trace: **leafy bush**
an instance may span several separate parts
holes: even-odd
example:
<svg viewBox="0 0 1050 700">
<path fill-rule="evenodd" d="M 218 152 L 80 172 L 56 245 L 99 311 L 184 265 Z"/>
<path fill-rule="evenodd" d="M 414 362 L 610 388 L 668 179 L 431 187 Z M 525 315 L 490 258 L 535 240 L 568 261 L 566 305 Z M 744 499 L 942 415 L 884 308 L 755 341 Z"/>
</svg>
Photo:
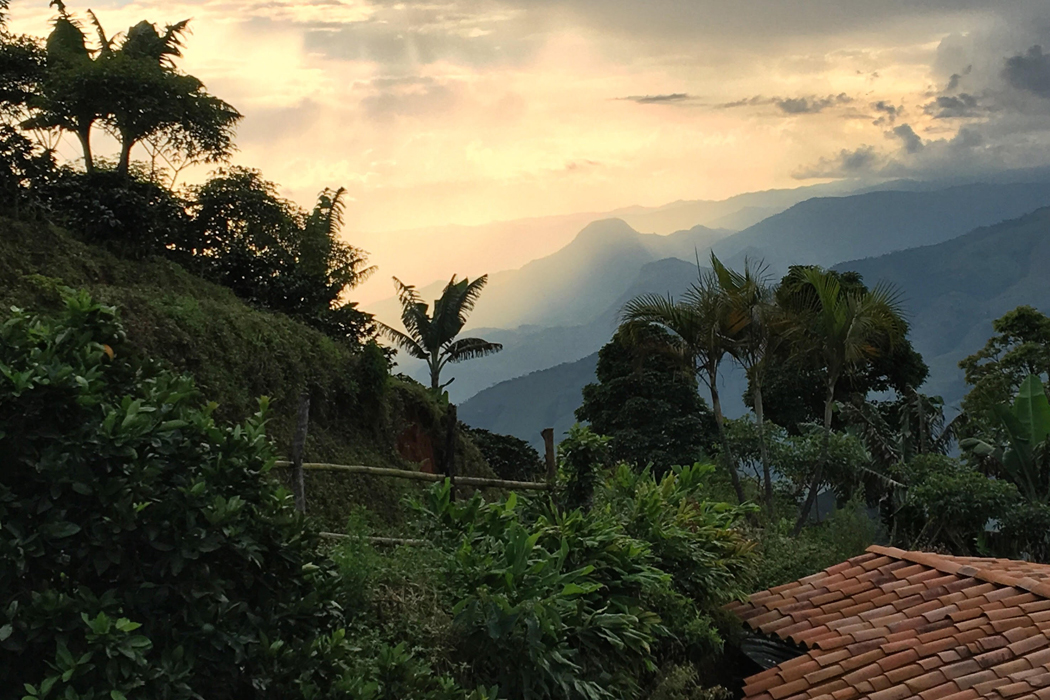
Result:
<svg viewBox="0 0 1050 700">
<path fill-rule="evenodd" d="M 501 479 L 525 481 L 538 480 L 544 473 L 545 468 L 538 452 L 527 442 L 512 436 L 495 433 L 479 428 L 473 428 L 461 423 L 460 428 L 478 448 L 490 467 Z"/>
<path fill-rule="evenodd" d="M 832 513 L 823 523 L 805 528 L 798 537 L 791 536 L 792 522 L 786 519 L 768 525 L 758 533 L 757 556 L 754 560 L 754 590 L 761 590 L 797 580 L 861 554 L 871 545 L 880 539 L 879 523 L 870 517 L 862 500 L 854 499 Z"/>
<path fill-rule="evenodd" d="M 723 603 L 741 593 L 750 547 L 736 528 L 742 509 L 705 501 L 700 490 L 710 467 L 687 467 L 656 482 L 647 471 L 639 474 L 625 466 L 596 484 L 591 510 L 555 508 L 548 502 L 510 497 L 488 504 L 478 495 L 464 502 L 452 502 L 447 484 L 436 486 L 419 506 L 430 525 L 429 535 L 447 554 L 445 577 L 452 601 L 452 657 L 466 666 L 463 677 L 473 683 L 498 684 L 502 695 L 511 698 L 643 698 L 664 679 L 659 670 L 685 664 L 695 674 L 694 664 L 712 657 L 722 645 L 713 617 Z"/>
<path fill-rule="evenodd" d="M 0 328 L 0 448 L 5 467 L 0 479 L 0 589 L 5 606 L 0 612 L 0 674 L 9 688 L 25 685 L 29 697 L 98 698 L 167 698 L 314 697 L 327 692 L 346 675 L 341 612 L 335 602 L 332 569 L 317 552 L 318 540 L 291 507 L 289 496 L 264 477 L 274 458 L 263 430 L 265 407 L 244 425 L 217 424 L 188 379 L 133 360 L 114 311 L 80 295 L 67 296 L 65 312 L 53 322 L 16 311 Z"/>
<path fill-rule="evenodd" d="M 595 434 L 588 427 L 577 424 L 570 429 L 566 438 L 559 444 L 561 492 L 560 496 L 566 509 L 589 508 L 593 498 L 594 490 L 603 472 L 611 466 L 609 447 L 611 438 Z"/>
<path fill-rule="evenodd" d="M 89 243 L 101 245 L 128 257 L 170 254 L 169 246 L 180 244 L 187 234 L 188 219 L 185 202 L 170 190 L 150 180 L 140 172 L 128 177 L 110 169 L 100 169 L 90 173 L 78 172 L 67 166 L 57 170 L 53 176 L 42 182 L 38 181 L 42 198 L 46 203 L 56 223 L 63 225 Z M 178 261 L 187 262 L 183 255 Z"/>
<path fill-rule="evenodd" d="M 895 513 L 890 522 L 894 539 L 900 546 L 913 549 L 920 547 L 944 549 L 960 555 L 978 555 L 985 549 L 986 525 L 1016 508 L 1020 499 L 1017 488 L 1008 482 L 992 479 L 956 459 L 941 455 L 916 455 L 910 464 L 902 466 L 900 476 L 909 485 L 902 502 L 894 505 Z"/>
</svg>

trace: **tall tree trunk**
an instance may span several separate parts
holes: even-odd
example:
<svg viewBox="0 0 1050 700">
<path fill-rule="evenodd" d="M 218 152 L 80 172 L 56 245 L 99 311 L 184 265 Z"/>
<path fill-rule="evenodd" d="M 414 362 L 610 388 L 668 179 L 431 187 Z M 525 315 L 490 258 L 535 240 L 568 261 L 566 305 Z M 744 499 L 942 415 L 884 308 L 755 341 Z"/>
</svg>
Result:
<svg viewBox="0 0 1050 700">
<path fill-rule="evenodd" d="M 808 494 L 792 533 L 795 537 L 801 532 L 816 500 L 818 489 L 822 479 L 823 471 L 829 458 L 829 448 L 834 398 L 835 380 L 829 378 L 824 413 L 824 433 L 820 456 L 810 485 Z"/>
<path fill-rule="evenodd" d="M 727 468 L 730 475 L 732 485 L 737 496 L 739 503 L 744 503 L 746 499 L 733 456 L 725 428 L 724 421 L 717 384 L 717 373 L 712 371 L 709 375 L 709 385 L 713 410 Z"/>
<path fill-rule="evenodd" d="M 130 154 L 134 144 L 130 137 L 122 135 L 120 155 L 118 165 L 118 172 L 120 175 L 127 176 L 130 169 Z"/>
<path fill-rule="evenodd" d="M 428 362 L 431 379 L 431 387 L 435 394 L 439 393 L 440 387 L 440 365 L 436 357 L 432 356 Z"/>
<path fill-rule="evenodd" d="M 81 146 L 84 155 L 85 169 L 87 173 L 94 173 L 93 157 L 90 144 L 90 132 L 91 126 L 89 125 L 85 128 L 82 127 L 77 129 L 76 134 Z"/>
<path fill-rule="evenodd" d="M 760 458 L 762 463 L 764 495 L 764 500 L 769 517 L 773 517 L 773 492 L 767 444 L 764 431 L 764 413 L 763 400 L 760 381 L 755 380 L 753 387 L 753 401 L 759 440 Z"/>
</svg>

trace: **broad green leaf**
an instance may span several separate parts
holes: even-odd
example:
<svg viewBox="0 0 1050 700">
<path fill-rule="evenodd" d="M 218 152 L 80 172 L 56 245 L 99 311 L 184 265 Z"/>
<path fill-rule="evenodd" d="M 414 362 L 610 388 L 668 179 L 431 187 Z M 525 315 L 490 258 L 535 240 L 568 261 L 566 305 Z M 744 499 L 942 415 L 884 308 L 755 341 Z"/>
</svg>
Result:
<svg viewBox="0 0 1050 700">
<path fill-rule="evenodd" d="M 1025 429 L 1025 433 L 1031 446 L 1045 441 L 1050 434 L 1050 403 L 1047 399 L 1045 390 L 1038 376 L 1033 374 L 1028 376 L 1021 384 L 1018 395 L 1014 404 L 1014 414 Z"/>
</svg>

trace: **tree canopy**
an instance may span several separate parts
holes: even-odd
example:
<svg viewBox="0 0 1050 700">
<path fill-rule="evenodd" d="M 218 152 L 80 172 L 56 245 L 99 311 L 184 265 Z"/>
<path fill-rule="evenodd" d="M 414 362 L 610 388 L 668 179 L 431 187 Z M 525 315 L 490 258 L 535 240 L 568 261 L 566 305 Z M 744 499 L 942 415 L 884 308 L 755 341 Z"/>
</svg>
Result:
<svg viewBox="0 0 1050 700">
<path fill-rule="evenodd" d="M 663 474 L 674 465 L 690 465 L 711 452 L 718 436 L 712 413 L 698 393 L 696 379 L 691 367 L 682 363 L 680 356 L 666 353 L 667 333 L 655 326 L 633 333 L 623 328 L 600 350 L 596 373 L 598 382 L 583 387 L 583 404 L 576 410 L 576 419 L 589 422 L 593 431 L 611 438 L 610 452 L 613 459 L 630 463 L 640 469 L 650 464 L 656 474 Z"/>
</svg>

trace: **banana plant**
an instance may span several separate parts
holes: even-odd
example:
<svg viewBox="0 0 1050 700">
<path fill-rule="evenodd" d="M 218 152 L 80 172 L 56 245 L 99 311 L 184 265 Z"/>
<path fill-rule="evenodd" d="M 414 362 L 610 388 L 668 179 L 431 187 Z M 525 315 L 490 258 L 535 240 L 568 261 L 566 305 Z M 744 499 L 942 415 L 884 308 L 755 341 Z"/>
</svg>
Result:
<svg viewBox="0 0 1050 700">
<path fill-rule="evenodd" d="M 1017 485 L 1022 494 L 1031 501 L 1050 501 L 1050 450 L 1047 445 L 1050 434 L 1050 402 L 1039 376 L 1034 374 L 1028 376 L 1022 383 L 1013 405 L 1001 404 L 994 407 L 994 415 L 1001 423 L 1009 440 L 1006 446 L 994 445 L 979 439 L 971 438 L 961 441 L 960 446 L 971 451 L 977 456 L 998 463 L 1004 476 Z"/>
</svg>

